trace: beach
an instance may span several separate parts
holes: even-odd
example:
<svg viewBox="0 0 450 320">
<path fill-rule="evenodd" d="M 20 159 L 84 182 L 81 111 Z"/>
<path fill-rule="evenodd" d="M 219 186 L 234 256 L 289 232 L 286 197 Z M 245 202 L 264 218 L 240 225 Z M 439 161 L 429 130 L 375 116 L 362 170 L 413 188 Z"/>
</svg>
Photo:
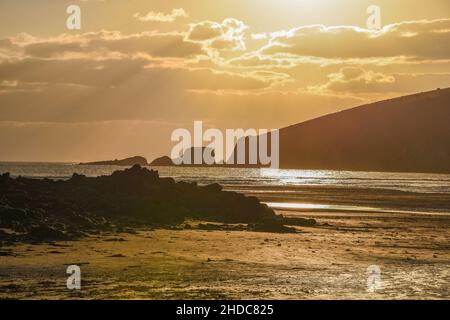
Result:
<svg viewBox="0 0 450 320">
<path fill-rule="evenodd" d="M 72 240 L 0 242 L 0 299 L 446 299 L 450 298 L 450 175 L 283 170 L 270 173 L 260 170 L 247 169 L 189 168 L 154 168 L 164 177 L 174 177 L 176 181 L 198 182 L 200 186 L 219 182 L 226 190 L 257 197 L 260 201 L 267 204 L 288 223 L 296 219 L 315 220 L 315 225 L 287 225 L 288 229 L 271 232 L 259 232 L 245 223 L 191 219 L 165 226 L 100 227 Z M 59 164 L 2 164 L 0 173 L 10 172 L 13 177 L 23 176 L 36 178 L 67 179 L 77 172 L 93 177 L 110 174 L 119 167 L 102 167 Z M 66 284 L 69 275 L 65 272 L 70 264 L 81 267 L 81 290 L 68 290 Z M 373 292 L 368 291 L 368 279 L 367 268 L 371 266 L 379 267 L 381 274 L 381 286 Z M 74 230 L 79 227 L 66 225 Z M 13 232 L 4 228 L 3 233 Z"/>
<path fill-rule="evenodd" d="M 1 248 L 0 279 L 0 298 L 39 299 L 448 299 L 450 295 L 450 217 L 440 215 L 422 215 L 383 213 L 333 212 L 307 212 L 277 211 L 282 214 L 316 218 L 318 227 L 298 227 L 298 234 L 282 234 L 242 231 L 200 230 L 195 226 L 200 222 L 190 222 L 191 229 L 172 230 L 162 229 L 120 233 L 107 233 L 75 241 L 36 245 L 24 244 Z M 82 290 L 70 291 L 66 286 L 68 265 L 80 265 L 82 275 Z M 381 270 L 381 288 L 372 293 L 367 290 L 367 267 L 377 265 Z"/>
</svg>

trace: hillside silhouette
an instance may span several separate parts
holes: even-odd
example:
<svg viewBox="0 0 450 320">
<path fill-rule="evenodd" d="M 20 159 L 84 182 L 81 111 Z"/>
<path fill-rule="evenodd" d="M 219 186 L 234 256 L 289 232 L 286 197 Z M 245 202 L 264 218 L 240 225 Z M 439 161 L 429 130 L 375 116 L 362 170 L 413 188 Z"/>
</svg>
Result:
<svg viewBox="0 0 450 320">
<path fill-rule="evenodd" d="M 370 104 L 332 114 L 285 128 L 280 130 L 280 164 L 282 168 L 322 169 L 374 171 L 423 172 L 450 173 L 450 88 L 447 88 L 393 99 Z"/>
</svg>

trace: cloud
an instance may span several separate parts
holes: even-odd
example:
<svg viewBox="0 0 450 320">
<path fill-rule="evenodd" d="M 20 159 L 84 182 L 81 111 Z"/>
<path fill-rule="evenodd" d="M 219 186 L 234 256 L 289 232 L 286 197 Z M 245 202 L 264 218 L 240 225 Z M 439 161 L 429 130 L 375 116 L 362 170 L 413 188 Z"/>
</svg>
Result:
<svg viewBox="0 0 450 320">
<path fill-rule="evenodd" d="M 307 87 L 312 92 L 327 94 L 346 94 L 357 95 L 362 94 L 363 97 L 366 94 L 388 94 L 395 93 L 402 94 L 423 91 L 428 91 L 436 89 L 440 83 L 450 83 L 450 72 L 446 73 L 397 73 L 387 74 L 357 67 L 345 67 L 336 72 L 328 75 L 328 81 L 324 84 Z"/>
<path fill-rule="evenodd" d="M 329 75 L 330 81 L 335 82 L 339 82 L 346 83 L 354 81 L 362 81 L 366 83 L 391 83 L 395 81 L 394 77 L 383 74 L 371 71 L 367 71 L 363 69 L 354 67 L 347 67 L 341 69 L 338 73 L 334 73 Z"/>
<path fill-rule="evenodd" d="M 348 92 L 348 91 L 357 93 L 364 92 L 373 92 L 382 89 L 384 84 L 392 84 L 397 80 L 392 76 L 377 72 L 367 71 L 361 68 L 353 67 L 345 67 L 340 69 L 337 73 L 328 74 L 329 81 L 324 85 L 316 87 L 309 87 L 312 89 L 321 91 Z"/>
<path fill-rule="evenodd" d="M 190 29 L 186 38 L 191 41 L 199 42 L 211 40 L 221 37 L 224 33 L 224 31 L 221 24 L 216 22 L 208 21 L 205 21 L 190 25 Z"/>
<path fill-rule="evenodd" d="M 267 88 L 273 81 L 282 80 L 287 76 L 271 72 L 264 73 L 260 72 L 235 73 L 205 68 L 181 67 L 166 67 L 155 64 L 148 64 L 147 59 L 95 61 L 87 61 L 83 59 L 61 60 L 50 60 L 26 59 L 22 61 L 0 64 L 0 73 L 5 83 L 15 83 L 12 81 L 33 82 L 73 85 L 102 88 L 114 88 L 118 92 L 121 86 L 128 86 L 127 82 L 133 82 L 137 85 L 147 86 L 147 91 L 163 94 L 158 87 L 162 85 L 173 90 L 205 89 L 212 90 L 219 89 L 223 90 L 232 89 L 250 90 Z"/>
<path fill-rule="evenodd" d="M 239 91 L 244 92 L 263 91 L 269 89 L 273 83 L 284 81 L 285 75 L 268 72 L 234 72 L 195 67 L 168 67 L 156 65 L 145 59 L 124 59 L 99 61 L 83 59 L 74 59 L 66 60 L 27 58 L 20 61 L 0 63 L 0 104 L 2 108 L 0 115 L 0 121 L 29 121 L 70 122 L 110 120 L 127 120 L 146 119 L 171 120 L 200 117 L 209 117 L 216 112 L 215 100 L 203 101 L 201 105 L 195 103 L 191 93 L 197 91 L 219 92 Z M 221 111 L 228 114 L 227 110 Z"/>
<path fill-rule="evenodd" d="M 230 18 L 221 22 L 205 21 L 190 24 L 185 32 L 169 32 L 149 31 L 127 34 L 117 31 L 102 31 L 44 37 L 22 34 L 0 40 L 0 121 L 90 121 L 147 119 L 174 120 L 222 118 L 233 120 L 239 115 L 269 120 L 279 115 L 287 125 L 293 116 L 276 114 L 281 110 L 299 115 L 295 121 L 305 120 L 305 114 L 312 115 L 334 111 L 342 106 L 340 98 L 348 106 L 366 102 L 376 94 L 383 98 L 399 92 L 413 92 L 435 87 L 444 87 L 450 85 L 448 53 L 438 51 L 449 44 L 443 41 L 448 35 L 446 20 L 410 22 L 390 25 L 378 33 L 354 27 L 331 27 L 315 26 L 299 27 L 285 32 L 267 33 L 255 40 L 247 33 L 249 27 L 242 21 Z M 395 41 L 413 41 L 399 45 L 389 46 Z M 304 112 L 304 109 L 317 107 L 319 111 Z M 421 52 L 416 49 L 422 46 L 429 46 Z M 349 37 L 356 41 L 352 48 Z M 367 51 L 371 45 L 374 51 Z"/>
<path fill-rule="evenodd" d="M 206 54 L 201 45 L 193 42 L 185 41 L 185 34 L 174 32 L 170 33 L 150 32 L 144 32 L 132 34 L 126 34 L 116 31 L 99 31 L 75 35 L 63 34 L 59 36 L 45 38 L 32 36 L 24 34 L 8 39 L 9 43 L 14 45 L 14 49 L 18 52 L 22 52 L 24 57 L 32 57 L 58 59 L 70 58 L 72 57 L 79 58 L 84 55 L 87 58 L 99 59 L 100 57 L 116 59 L 121 57 L 139 53 L 143 53 L 153 57 L 166 57 L 187 58 Z M 2 50 L 10 50 L 7 46 L 0 43 L 0 55 Z"/>
<path fill-rule="evenodd" d="M 313 64 L 323 67 L 333 65 L 340 67 L 344 65 L 363 66 L 375 66 L 408 65 L 412 68 L 416 65 L 425 64 L 439 64 L 444 65 L 450 63 L 450 19 L 439 19 L 435 20 L 408 21 L 389 25 L 378 31 L 365 29 L 354 26 L 331 26 L 317 25 L 301 26 L 285 31 L 255 34 L 250 35 L 254 45 L 259 45 L 257 49 L 245 52 L 228 60 L 227 64 L 234 67 L 249 68 L 263 68 L 267 69 L 282 68 L 287 69 L 302 65 Z M 261 46 L 261 41 L 267 41 Z"/>
<path fill-rule="evenodd" d="M 46 85 L 45 83 L 37 82 L 26 82 L 15 80 L 4 80 L 0 81 L 0 95 L 5 94 L 11 93 L 30 92 L 39 92 Z"/>
<path fill-rule="evenodd" d="M 352 26 L 341 26 L 329 27 L 322 25 L 303 26 L 286 31 L 272 33 L 269 43 L 260 51 L 262 55 L 283 57 L 287 59 L 302 56 L 318 57 L 330 59 L 352 59 L 377 58 L 401 56 L 408 56 L 421 58 L 444 59 L 450 58 L 450 19 L 440 19 L 438 20 L 429 20 L 405 22 L 388 25 L 379 31 L 369 30 Z"/>
<path fill-rule="evenodd" d="M 237 19 L 229 18 L 220 23 L 211 21 L 204 21 L 197 23 L 191 24 L 188 32 L 186 36 L 187 40 L 197 43 L 201 43 L 210 56 L 217 58 L 225 51 L 234 52 L 241 52 L 246 50 L 245 37 L 245 32 L 249 27 L 243 22 Z"/>
<path fill-rule="evenodd" d="M 136 19 L 143 22 L 173 22 L 177 20 L 177 18 L 181 17 L 185 18 L 189 17 L 188 13 L 182 8 L 176 8 L 178 9 L 173 9 L 170 14 L 167 14 L 160 12 L 149 11 L 146 15 L 142 15 L 141 13 L 136 13 L 132 16 Z"/>
<path fill-rule="evenodd" d="M 254 33 L 250 35 L 253 40 L 263 40 L 268 38 L 268 37 L 267 33 Z"/>
</svg>

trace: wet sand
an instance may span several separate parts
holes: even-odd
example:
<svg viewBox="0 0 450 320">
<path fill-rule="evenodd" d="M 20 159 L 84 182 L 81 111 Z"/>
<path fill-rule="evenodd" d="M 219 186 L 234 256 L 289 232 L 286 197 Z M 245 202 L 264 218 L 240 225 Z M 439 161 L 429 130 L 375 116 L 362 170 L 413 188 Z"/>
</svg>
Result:
<svg viewBox="0 0 450 320">
<path fill-rule="evenodd" d="M 134 234 L 105 234 L 76 241 L 37 245 L 23 244 L 0 248 L 0 298 L 41 299 L 293 299 L 450 299 L 450 217 L 445 216 L 380 213 L 310 212 L 278 211 L 279 213 L 317 219 L 319 226 L 312 228 L 298 228 L 299 234 L 281 234 L 240 231 L 207 231 L 194 229 L 190 230 L 142 230 Z M 82 274 L 82 290 L 70 292 L 66 287 L 66 267 L 73 264 L 80 265 Z M 382 272 L 382 288 L 374 293 L 368 292 L 366 270 L 369 265 L 378 265 Z"/>
</svg>

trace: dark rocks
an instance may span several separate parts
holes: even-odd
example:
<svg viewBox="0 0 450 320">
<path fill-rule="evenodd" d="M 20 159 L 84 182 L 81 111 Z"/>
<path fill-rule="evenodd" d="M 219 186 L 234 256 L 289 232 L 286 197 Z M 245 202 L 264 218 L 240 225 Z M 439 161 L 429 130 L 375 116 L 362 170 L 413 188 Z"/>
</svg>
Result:
<svg viewBox="0 0 450 320">
<path fill-rule="evenodd" d="M 207 231 L 222 230 L 221 226 L 219 225 L 207 223 L 208 224 L 200 224 L 198 225 L 198 229 Z"/>
<path fill-rule="evenodd" d="M 151 166 L 174 166 L 173 160 L 169 157 L 168 156 L 164 156 L 159 158 L 158 158 L 151 162 L 150 165 Z"/>
<path fill-rule="evenodd" d="M 126 240 L 122 238 L 106 238 L 108 239 L 104 239 L 103 241 L 108 242 L 125 242 Z"/>
<path fill-rule="evenodd" d="M 298 233 L 298 231 L 294 228 L 288 227 L 284 225 L 280 222 L 275 220 L 269 220 L 261 223 L 254 224 L 250 226 L 250 230 L 258 232 L 280 233 Z"/>
<path fill-rule="evenodd" d="M 85 175 L 81 175 L 76 173 L 75 172 L 70 180 L 71 182 L 76 183 L 82 183 L 86 181 L 87 177 Z"/>
<path fill-rule="evenodd" d="M 283 218 L 282 220 L 283 224 L 294 226 L 310 227 L 314 227 L 317 225 L 317 221 L 313 219 L 297 218 Z"/>
<path fill-rule="evenodd" d="M 28 238 L 34 241 L 39 242 L 56 241 L 60 241 L 69 240 L 70 238 L 68 235 L 63 232 L 50 227 L 42 226 L 38 226 L 40 227 L 35 227 L 30 230 L 27 235 Z"/>
<path fill-rule="evenodd" d="M 7 240 L 9 238 L 9 234 L 2 230 L 0 230 L 0 241 Z"/>
<path fill-rule="evenodd" d="M 186 223 L 185 222 L 184 229 L 189 230 L 193 229 L 192 228 L 192 226 L 190 224 Z"/>
<path fill-rule="evenodd" d="M 158 172 L 135 165 L 131 168 L 114 172 L 111 176 L 91 177 L 75 174 L 69 180 L 59 181 L 22 178 L 13 179 L 8 175 L 1 175 L 0 180 L 0 228 L 8 228 L 24 234 L 24 238 L 34 241 L 64 240 L 76 238 L 92 233 L 111 230 L 117 227 L 129 228 L 156 226 L 182 225 L 187 218 L 222 223 L 230 223 L 259 224 L 254 229 L 263 230 L 271 230 L 275 232 L 286 232 L 290 229 L 281 228 L 281 224 L 302 225 L 313 223 L 297 219 L 286 221 L 275 215 L 273 211 L 253 197 L 248 197 L 238 193 L 223 191 L 220 185 L 199 186 L 195 183 L 176 182 L 170 178 L 160 178 Z"/>
<path fill-rule="evenodd" d="M 122 254 L 116 254 L 108 256 L 110 258 L 125 258 L 126 256 Z"/>
<path fill-rule="evenodd" d="M 212 184 L 211 184 L 204 187 L 204 189 L 210 192 L 221 192 L 223 189 L 224 188 L 220 185 L 216 183 Z"/>
<path fill-rule="evenodd" d="M 0 207 L 0 228 L 15 228 L 16 225 L 19 224 L 27 219 L 27 213 L 24 209 L 20 209 L 12 208 L 8 206 L 4 206 Z"/>
<path fill-rule="evenodd" d="M 0 175 L 0 180 L 5 179 L 5 180 L 10 178 L 10 174 L 8 171 L 7 173 L 1 174 Z"/>
<path fill-rule="evenodd" d="M 14 256 L 14 252 L 13 254 L 12 250 L 0 250 L 0 257 L 3 256 Z"/>
<path fill-rule="evenodd" d="M 244 231 L 249 230 L 248 226 L 241 224 L 219 224 L 205 223 L 201 223 L 196 227 L 200 230 L 209 231 Z"/>
</svg>

